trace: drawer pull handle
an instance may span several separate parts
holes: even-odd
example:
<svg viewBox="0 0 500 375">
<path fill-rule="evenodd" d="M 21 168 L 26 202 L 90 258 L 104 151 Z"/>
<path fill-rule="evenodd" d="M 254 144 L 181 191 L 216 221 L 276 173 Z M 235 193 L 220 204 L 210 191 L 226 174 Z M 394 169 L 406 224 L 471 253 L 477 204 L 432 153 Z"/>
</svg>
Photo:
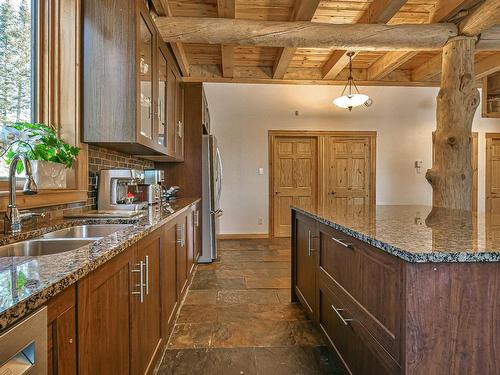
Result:
<svg viewBox="0 0 500 375">
<path fill-rule="evenodd" d="M 141 304 L 143 303 L 144 299 L 144 293 L 143 288 L 145 284 L 144 285 L 143 278 L 143 272 L 144 262 L 140 261 L 139 265 L 138 263 L 139 269 L 133 269 L 132 272 L 135 273 L 139 273 L 139 283 L 135 285 L 139 287 L 139 291 L 132 291 L 131 295 L 132 294 L 135 295 L 139 295 L 139 299 Z"/>
<path fill-rule="evenodd" d="M 343 317 L 341 313 L 341 311 L 344 311 L 344 309 L 339 309 L 337 308 L 333 305 L 331 305 L 332 308 L 337 315 L 346 326 L 350 324 L 348 323 L 354 320 L 352 319 L 348 319 Z"/>
<path fill-rule="evenodd" d="M 317 250 L 313 248 L 312 247 L 312 240 L 318 238 L 317 236 L 312 235 L 311 231 L 309 229 L 308 234 L 308 256 L 312 256 L 312 252 L 315 251 Z"/>
<path fill-rule="evenodd" d="M 352 249 L 353 247 L 354 246 L 350 243 L 343 242 L 343 241 L 338 239 L 334 237 L 331 237 L 332 240 L 339 244 L 343 246 L 343 247 L 350 248 Z"/>
</svg>

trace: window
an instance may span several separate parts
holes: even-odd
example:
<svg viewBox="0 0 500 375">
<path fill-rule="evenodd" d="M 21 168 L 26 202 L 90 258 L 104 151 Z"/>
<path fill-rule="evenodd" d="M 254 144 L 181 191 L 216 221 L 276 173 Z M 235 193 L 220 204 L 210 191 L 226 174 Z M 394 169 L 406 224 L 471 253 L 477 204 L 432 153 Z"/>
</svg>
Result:
<svg viewBox="0 0 500 375">
<path fill-rule="evenodd" d="M 34 61 L 35 40 L 33 22 L 33 5 L 32 0 L 0 0 L 0 126 L 4 126 L 9 123 L 20 121 L 32 122 L 34 118 L 34 100 L 35 96 L 34 83 L 35 66 Z M 0 159 L 0 177 L 4 177 L 8 174 L 7 167 L 4 162 Z"/>
</svg>

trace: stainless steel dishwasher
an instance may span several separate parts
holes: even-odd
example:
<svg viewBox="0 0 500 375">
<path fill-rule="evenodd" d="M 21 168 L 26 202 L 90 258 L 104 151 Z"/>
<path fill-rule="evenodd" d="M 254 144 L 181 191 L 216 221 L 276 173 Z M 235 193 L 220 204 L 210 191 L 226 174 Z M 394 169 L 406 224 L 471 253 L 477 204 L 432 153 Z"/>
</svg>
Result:
<svg viewBox="0 0 500 375">
<path fill-rule="evenodd" d="M 0 375 L 47 375 L 47 308 L 43 307 L 34 313 L 0 335 Z"/>
</svg>

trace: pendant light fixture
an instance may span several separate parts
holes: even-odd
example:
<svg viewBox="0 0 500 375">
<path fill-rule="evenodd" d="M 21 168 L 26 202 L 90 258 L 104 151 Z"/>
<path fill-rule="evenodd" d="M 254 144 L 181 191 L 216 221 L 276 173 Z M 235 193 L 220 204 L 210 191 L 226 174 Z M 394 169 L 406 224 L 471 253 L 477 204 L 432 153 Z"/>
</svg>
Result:
<svg viewBox="0 0 500 375">
<path fill-rule="evenodd" d="M 353 108 L 364 104 L 368 106 L 371 105 L 371 99 L 366 95 L 360 93 L 354 81 L 352 74 L 352 56 L 354 56 L 354 52 L 348 52 L 347 54 L 349 57 L 349 75 L 347 83 L 344 88 L 340 97 L 334 98 L 333 102 L 336 106 L 349 109 L 350 112 Z M 355 91 L 353 94 L 353 88 L 354 87 Z"/>
</svg>

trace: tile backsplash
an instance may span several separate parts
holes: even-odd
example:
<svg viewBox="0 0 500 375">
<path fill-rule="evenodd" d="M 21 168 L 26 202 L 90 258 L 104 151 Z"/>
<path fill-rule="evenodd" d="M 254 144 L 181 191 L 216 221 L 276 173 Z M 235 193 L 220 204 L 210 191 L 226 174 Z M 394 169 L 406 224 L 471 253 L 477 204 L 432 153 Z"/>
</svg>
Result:
<svg viewBox="0 0 500 375">
<path fill-rule="evenodd" d="M 154 163 L 151 161 L 143 160 L 133 156 L 99 147 L 88 145 L 88 169 L 89 173 L 88 190 L 88 197 L 87 202 L 81 202 L 38 208 L 29 209 L 32 212 L 44 212 L 46 217 L 36 217 L 23 223 L 23 230 L 29 230 L 41 225 L 50 225 L 53 221 L 62 219 L 65 211 L 71 209 L 96 208 L 97 198 L 97 179 L 98 173 L 101 169 L 110 168 L 143 169 L 147 169 L 154 168 Z M 3 215 L 0 215 L 0 236 L 4 231 Z"/>
<path fill-rule="evenodd" d="M 95 208 L 97 201 L 97 180 L 98 172 L 102 169 L 118 168 L 133 169 L 149 169 L 154 168 L 154 163 L 151 161 L 145 160 L 126 154 L 91 145 L 88 145 L 88 166 L 89 176 L 88 199 L 87 204 L 92 207 Z"/>
</svg>

